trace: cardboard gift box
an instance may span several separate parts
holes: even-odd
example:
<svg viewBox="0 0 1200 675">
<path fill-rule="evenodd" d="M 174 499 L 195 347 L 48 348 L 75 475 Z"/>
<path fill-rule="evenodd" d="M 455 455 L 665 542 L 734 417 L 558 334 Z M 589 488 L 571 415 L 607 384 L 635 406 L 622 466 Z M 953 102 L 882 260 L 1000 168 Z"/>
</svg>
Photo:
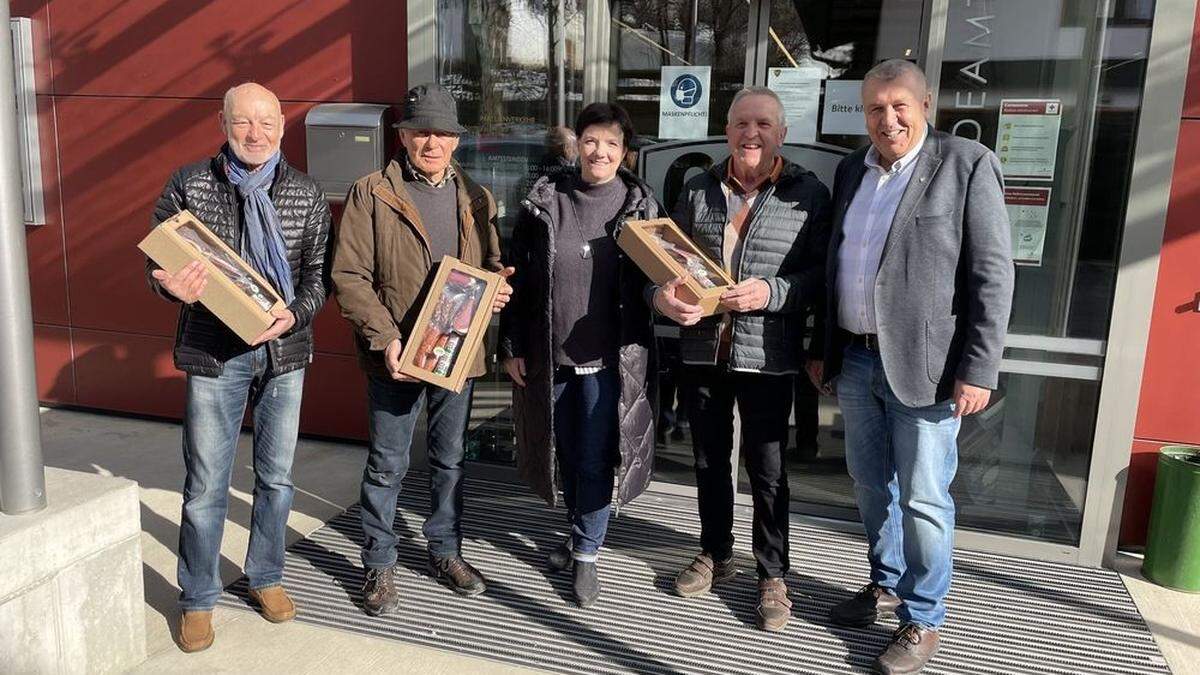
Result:
<svg viewBox="0 0 1200 675">
<path fill-rule="evenodd" d="M 199 299 L 202 304 L 244 341 L 249 344 L 266 330 L 275 320 L 271 315 L 272 310 L 286 308 L 285 303 L 267 281 L 191 213 L 184 210 L 157 225 L 138 245 L 147 256 L 168 273 L 175 274 L 192 261 L 201 260 L 208 274 L 208 283 Z"/>
<path fill-rule="evenodd" d="M 685 282 L 677 288 L 677 297 L 684 301 L 701 307 L 705 316 L 725 311 L 718 298 L 735 283 L 722 267 L 707 256 L 668 217 L 659 219 L 626 221 L 618 237 L 618 244 L 634 261 L 653 283 L 660 285 L 678 277 L 683 277 Z"/>
<path fill-rule="evenodd" d="M 504 279 L 499 275 L 479 269 L 446 255 L 440 262 L 438 270 L 414 326 L 412 334 L 408 336 L 401 357 L 401 373 L 455 392 L 461 392 L 477 353 L 483 343 L 492 312 L 493 301 Z"/>
</svg>

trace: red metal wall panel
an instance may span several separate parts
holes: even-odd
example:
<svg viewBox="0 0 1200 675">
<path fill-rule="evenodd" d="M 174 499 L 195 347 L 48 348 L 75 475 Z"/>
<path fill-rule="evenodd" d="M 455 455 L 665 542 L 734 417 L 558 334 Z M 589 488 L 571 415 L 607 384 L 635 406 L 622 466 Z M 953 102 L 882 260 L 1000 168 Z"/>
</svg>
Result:
<svg viewBox="0 0 1200 675">
<path fill-rule="evenodd" d="M 339 438 L 362 440 L 367 438 L 367 415 L 366 378 L 357 365 L 354 357 L 329 354 L 317 354 L 307 370 L 301 414 L 301 428 L 306 433 Z"/>
<path fill-rule="evenodd" d="M 43 204 L 45 215 L 45 225 L 26 227 L 26 244 L 30 277 L 37 281 L 31 285 L 31 298 L 34 322 L 64 326 L 69 325 L 69 312 L 64 237 L 58 176 L 58 154 L 53 100 L 48 96 L 38 96 L 38 125 L 43 173 Z"/>
<path fill-rule="evenodd" d="M 1200 441 L 1200 388 L 1200 361 L 1189 356 L 1193 352 L 1200 325 L 1200 313 L 1196 312 L 1200 281 L 1196 274 L 1196 261 L 1200 259 L 1200 120 L 1183 120 L 1181 124 L 1169 207 L 1160 259 L 1157 285 L 1135 434 L 1137 438 L 1178 442 Z"/>
<path fill-rule="evenodd" d="M 39 389 L 41 400 L 171 417 L 182 413 L 183 377 L 170 365 L 177 307 L 156 298 L 146 288 L 142 274 L 143 259 L 134 246 L 147 231 L 151 207 L 173 169 L 212 154 L 223 140 L 217 122 L 220 99 L 227 87 L 248 80 L 260 81 L 281 97 L 288 122 L 282 149 L 294 165 L 306 169 L 303 116 L 317 102 L 353 101 L 395 103 L 406 90 L 406 5 L 392 0 L 219 0 L 203 3 L 186 0 L 129 0 L 120 4 L 95 0 L 12 0 L 12 15 L 32 17 L 48 224 L 27 230 L 36 330 Z M 309 376 L 301 425 L 306 433 L 365 439 L 365 382 L 354 361 L 352 332 L 332 301 L 316 320 L 317 354 Z"/>
<path fill-rule="evenodd" d="M 35 363 L 39 401 L 61 404 L 76 404 L 74 369 L 70 331 L 66 328 L 35 323 L 33 327 L 35 344 Z"/>
<path fill-rule="evenodd" d="M 407 70 L 405 43 L 407 32 L 405 3 L 394 0 L 228 0 L 129 0 L 119 3 L 103 0 L 60 0 L 49 5 L 55 95 L 190 97 L 219 98 L 230 85 L 252 79 L 275 91 L 283 100 L 398 102 Z"/>
<path fill-rule="evenodd" d="M 1193 29 L 1193 47 L 1190 53 L 1187 86 L 1186 84 L 1183 117 L 1200 117 L 1200 49 L 1196 49 L 1197 37 L 1200 37 L 1200 12 L 1198 12 Z"/>
<path fill-rule="evenodd" d="M 77 329 L 72 331 L 78 404 L 83 406 L 177 418 L 182 414 L 184 395 L 184 376 L 174 369 L 172 361 L 173 338 Z"/>
<path fill-rule="evenodd" d="M 1200 279 L 1196 274 L 1196 261 L 1200 259 L 1200 13 L 1199 9 L 1194 25 L 1188 77 L 1167 215 L 1139 402 L 1138 414 L 1128 473 L 1120 542 L 1124 545 L 1144 545 L 1152 498 L 1159 447 L 1169 443 L 1200 444 L 1200 362 L 1192 358 L 1200 325 L 1200 312 L 1196 311 L 1200 296 Z"/>
</svg>

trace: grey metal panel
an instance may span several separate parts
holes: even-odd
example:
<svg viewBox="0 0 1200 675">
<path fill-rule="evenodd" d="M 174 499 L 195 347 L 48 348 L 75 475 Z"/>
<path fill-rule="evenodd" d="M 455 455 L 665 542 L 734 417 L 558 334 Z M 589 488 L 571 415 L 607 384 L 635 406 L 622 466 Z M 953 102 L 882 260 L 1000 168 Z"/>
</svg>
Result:
<svg viewBox="0 0 1200 675">
<path fill-rule="evenodd" d="M 374 129 L 383 125 L 383 118 L 389 106 L 376 104 L 356 103 L 329 103 L 313 106 L 305 116 L 306 127 L 325 126 L 353 127 Z"/>
<path fill-rule="evenodd" d="M 1179 131 L 1196 11 L 1196 0 L 1175 0 L 1155 3 L 1143 101 L 1152 102 L 1141 107 L 1127 209 L 1107 345 L 1083 520 L 1080 559 L 1082 563 L 1113 565 L 1116 550 L 1145 358 L 1154 296 Z"/>
<path fill-rule="evenodd" d="M 795 603 L 793 620 L 782 634 L 765 633 L 753 627 L 757 591 L 749 545 L 750 509 L 735 509 L 736 561 L 742 573 L 710 596 L 686 600 L 671 593 L 672 577 L 696 552 L 699 527 L 691 500 L 648 493 L 613 519 L 600 563 L 603 592 L 597 604 L 585 611 L 570 603 L 570 575 L 546 572 L 545 553 L 564 536 L 562 511 L 552 511 L 517 487 L 473 480 L 466 491 L 464 555 L 488 578 L 489 592 L 471 600 L 459 598 L 424 575 L 425 553 L 419 525 L 427 508 L 426 475 L 408 478 L 398 518 L 401 610 L 375 619 L 361 612 L 360 534 L 356 507 L 288 549 L 283 582 L 300 608 L 299 621 L 562 673 L 861 673 L 884 646 L 895 619 L 867 629 L 835 628 L 826 619 L 829 608 L 868 580 L 862 537 L 792 519 L 792 573 L 786 578 Z M 942 649 L 926 673 L 1167 673 L 1166 664 L 1118 576 L 1113 572 L 989 553 L 958 552 Z M 221 599 L 224 607 L 246 607 L 246 586 L 243 578 Z"/>
<path fill-rule="evenodd" d="M 23 17 L 10 18 L 10 31 L 12 42 L 15 102 L 16 106 L 23 202 L 23 219 L 25 225 L 45 225 L 45 212 L 40 140 L 34 69 L 34 55 L 32 35 L 32 19 Z"/>
</svg>

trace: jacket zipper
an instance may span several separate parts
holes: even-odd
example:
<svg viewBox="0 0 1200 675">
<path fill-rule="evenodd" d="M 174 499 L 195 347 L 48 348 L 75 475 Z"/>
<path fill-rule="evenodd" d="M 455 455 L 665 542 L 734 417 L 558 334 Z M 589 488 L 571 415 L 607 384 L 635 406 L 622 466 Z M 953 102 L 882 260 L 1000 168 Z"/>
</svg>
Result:
<svg viewBox="0 0 1200 675">
<path fill-rule="evenodd" d="M 755 198 L 755 202 L 746 218 L 750 221 L 746 232 L 746 236 L 742 243 L 742 250 L 738 260 L 737 278 L 736 282 L 740 283 L 743 278 L 745 253 L 752 236 L 755 232 L 756 218 L 766 198 L 773 194 L 778 180 L 769 186 Z M 738 323 L 735 316 L 731 314 L 730 319 L 730 350 L 729 359 L 726 365 L 728 371 L 733 371 L 733 350 L 737 331 L 736 327 Z M 764 344 L 764 357 L 765 355 L 765 342 Z M 764 322 L 764 334 L 765 332 L 765 320 Z M 719 350 L 719 338 L 718 340 L 718 352 Z"/>
</svg>

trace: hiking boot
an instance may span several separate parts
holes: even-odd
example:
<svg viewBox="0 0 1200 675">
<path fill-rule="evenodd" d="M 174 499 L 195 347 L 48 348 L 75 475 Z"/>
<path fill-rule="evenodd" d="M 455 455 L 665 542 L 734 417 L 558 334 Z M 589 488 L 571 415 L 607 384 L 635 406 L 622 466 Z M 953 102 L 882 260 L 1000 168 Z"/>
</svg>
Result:
<svg viewBox="0 0 1200 675">
<path fill-rule="evenodd" d="M 940 643 L 938 632 L 912 623 L 907 623 L 897 629 L 893 634 L 890 643 L 883 653 L 878 656 L 874 663 L 875 672 L 887 675 L 914 675 L 920 672 L 938 650 Z"/>
<path fill-rule="evenodd" d="M 461 595 L 470 597 L 483 593 L 486 589 L 486 584 L 482 575 L 459 555 L 436 557 L 430 554 L 428 561 L 428 571 L 433 578 L 443 585 Z"/>
<path fill-rule="evenodd" d="M 893 613 L 901 603 L 900 599 L 892 592 L 874 583 L 870 583 L 863 587 L 851 598 L 832 607 L 829 613 L 829 617 L 834 623 L 845 626 L 858 627 L 866 627 L 872 625 L 879 617 L 880 613 Z"/>
<path fill-rule="evenodd" d="M 366 573 L 366 578 L 363 588 L 363 608 L 366 613 L 372 616 L 378 616 L 396 611 L 400 604 L 399 594 L 395 586 L 395 564 L 384 568 L 369 568 Z"/>
<path fill-rule="evenodd" d="M 272 623 L 279 623 L 291 620 L 296 616 L 296 609 L 295 605 L 281 585 L 276 585 L 258 589 L 250 589 L 249 596 L 258 603 L 262 616 Z"/>
<path fill-rule="evenodd" d="M 732 555 L 721 561 L 714 561 L 713 557 L 708 552 L 702 552 L 685 568 L 678 575 L 675 582 L 675 590 L 679 596 L 689 598 L 709 592 L 712 586 L 734 578 L 737 574 L 737 570 L 733 563 Z"/>
<path fill-rule="evenodd" d="M 576 601 L 580 608 L 586 608 L 595 602 L 600 593 L 600 586 L 596 561 L 575 561 L 573 568 L 573 588 Z"/>
<path fill-rule="evenodd" d="M 189 653 L 201 651 L 211 646 L 214 640 L 214 632 L 212 626 L 212 610 L 203 611 L 184 611 L 182 615 L 177 640 L 178 645 L 182 651 Z"/>
<path fill-rule="evenodd" d="M 549 552 L 547 559 L 548 567 L 553 571 L 559 572 L 572 570 L 574 563 L 572 547 L 572 539 L 569 537 Z"/>
<path fill-rule="evenodd" d="M 791 615 L 792 603 L 788 597 L 788 591 L 783 578 L 763 578 L 759 580 L 759 602 L 757 608 L 757 624 L 760 629 L 775 632 L 781 631 L 786 627 Z"/>
</svg>

